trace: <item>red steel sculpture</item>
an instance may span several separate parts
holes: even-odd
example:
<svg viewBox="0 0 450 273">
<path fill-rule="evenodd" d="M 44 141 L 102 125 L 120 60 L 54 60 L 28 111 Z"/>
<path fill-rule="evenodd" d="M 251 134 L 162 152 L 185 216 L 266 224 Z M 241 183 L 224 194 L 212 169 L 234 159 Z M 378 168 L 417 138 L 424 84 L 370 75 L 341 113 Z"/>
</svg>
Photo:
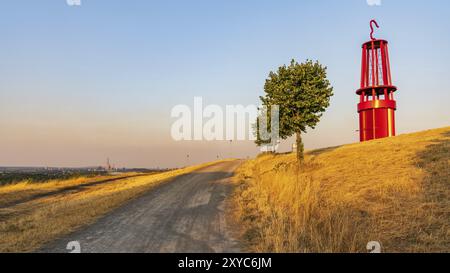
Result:
<svg viewBox="0 0 450 273">
<path fill-rule="evenodd" d="M 371 41 L 367 42 L 362 45 L 361 88 L 356 92 L 360 97 L 360 102 L 358 105 L 358 110 L 360 122 L 360 141 L 367 141 L 382 138 L 395 136 L 395 118 L 396 102 L 394 99 L 394 93 L 398 90 L 392 83 L 388 47 L 388 42 L 385 40 L 373 38 L 373 24 L 378 28 L 380 27 L 375 20 L 370 21 L 371 33 Z"/>
</svg>

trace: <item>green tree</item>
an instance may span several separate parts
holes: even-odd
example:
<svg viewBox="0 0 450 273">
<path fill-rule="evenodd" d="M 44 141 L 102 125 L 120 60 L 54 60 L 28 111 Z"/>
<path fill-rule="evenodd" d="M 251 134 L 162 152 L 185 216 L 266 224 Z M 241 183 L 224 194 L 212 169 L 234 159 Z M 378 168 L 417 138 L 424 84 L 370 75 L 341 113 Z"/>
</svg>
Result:
<svg viewBox="0 0 450 273">
<path fill-rule="evenodd" d="M 269 76 L 264 86 L 265 96 L 260 97 L 263 104 L 268 107 L 275 105 L 279 105 L 279 130 L 280 138 L 285 139 L 296 134 L 297 152 L 297 158 L 300 164 L 304 158 L 304 151 L 302 139 L 302 133 L 306 133 L 307 128 L 314 129 L 321 117 L 323 113 L 330 104 L 330 99 L 333 94 L 333 89 L 327 77 L 327 68 L 321 65 L 318 61 L 314 62 L 310 60 L 300 64 L 293 59 L 288 67 L 286 65 L 279 67 L 277 72 L 270 72 Z"/>
</svg>

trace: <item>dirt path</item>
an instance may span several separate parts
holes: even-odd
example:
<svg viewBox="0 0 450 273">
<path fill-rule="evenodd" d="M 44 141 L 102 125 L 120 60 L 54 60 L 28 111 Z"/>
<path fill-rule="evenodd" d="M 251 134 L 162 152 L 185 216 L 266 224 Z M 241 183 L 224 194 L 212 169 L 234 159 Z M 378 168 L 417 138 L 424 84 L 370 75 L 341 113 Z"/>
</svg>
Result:
<svg viewBox="0 0 450 273">
<path fill-rule="evenodd" d="M 81 252 L 192 252 L 239 252 L 237 241 L 233 240 L 226 226 L 224 211 L 225 199 L 233 188 L 229 180 L 240 161 L 234 161 L 217 164 L 179 177 L 170 182 L 160 185 L 143 196 L 132 201 L 97 221 L 93 225 L 58 240 L 44 247 L 40 252 L 69 252 L 66 248 L 68 242 L 79 241 L 81 248 Z"/>
</svg>

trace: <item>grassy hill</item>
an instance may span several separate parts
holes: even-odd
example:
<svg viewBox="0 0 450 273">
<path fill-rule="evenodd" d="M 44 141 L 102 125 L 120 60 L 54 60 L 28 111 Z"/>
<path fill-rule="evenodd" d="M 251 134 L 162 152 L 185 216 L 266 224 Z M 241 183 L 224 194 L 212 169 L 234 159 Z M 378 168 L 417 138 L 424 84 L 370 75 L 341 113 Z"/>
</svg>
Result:
<svg viewBox="0 0 450 273">
<path fill-rule="evenodd" d="M 268 252 L 367 252 L 366 246 L 369 241 L 380 241 L 383 252 L 450 252 L 450 127 L 385 139 L 312 151 L 307 153 L 305 163 L 299 168 L 295 161 L 295 154 L 275 155 L 263 155 L 242 165 L 235 179 L 239 186 L 234 197 L 235 208 L 233 215 L 241 224 L 240 234 L 246 243 L 248 251 Z"/>
</svg>

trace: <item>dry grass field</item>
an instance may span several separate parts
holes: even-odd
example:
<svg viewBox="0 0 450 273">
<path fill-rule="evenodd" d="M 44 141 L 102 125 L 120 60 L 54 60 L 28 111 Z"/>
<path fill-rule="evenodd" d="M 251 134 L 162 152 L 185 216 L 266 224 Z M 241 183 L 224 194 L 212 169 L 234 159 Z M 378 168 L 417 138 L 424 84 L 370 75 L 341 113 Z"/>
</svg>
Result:
<svg viewBox="0 0 450 273">
<path fill-rule="evenodd" d="M 382 252 L 450 252 L 450 127 L 385 139 L 307 152 L 305 163 L 299 168 L 295 161 L 295 154 L 275 155 L 263 155 L 242 165 L 234 179 L 239 186 L 233 198 L 234 208 L 233 215 L 241 227 L 240 234 L 246 245 L 247 251 L 266 252 L 367 252 L 366 246 L 369 241 L 379 241 L 382 245 Z"/>
<path fill-rule="evenodd" d="M 0 252 L 22 252 L 33 251 L 47 242 L 71 232 L 94 221 L 99 217 L 130 200 L 144 193 L 153 187 L 172 178 L 212 165 L 218 162 L 209 163 L 168 172 L 143 175 L 132 173 L 120 176 L 89 178 L 80 178 L 68 180 L 56 180 L 45 183 L 30 183 L 24 182 L 0 187 Z"/>
</svg>

